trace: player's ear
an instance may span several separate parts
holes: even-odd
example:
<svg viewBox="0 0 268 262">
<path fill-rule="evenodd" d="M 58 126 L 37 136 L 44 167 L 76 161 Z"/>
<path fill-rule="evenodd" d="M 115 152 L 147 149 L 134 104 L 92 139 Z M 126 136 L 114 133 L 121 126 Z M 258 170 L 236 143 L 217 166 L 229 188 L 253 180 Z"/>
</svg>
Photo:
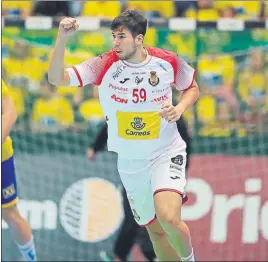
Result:
<svg viewBox="0 0 268 262">
<path fill-rule="evenodd" d="M 145 37 L 141 34 L 139 34 L 138 36 L 137 34 L 136 40 L 137 44 L 143 44 L 144 38 Z"/>
</svg>

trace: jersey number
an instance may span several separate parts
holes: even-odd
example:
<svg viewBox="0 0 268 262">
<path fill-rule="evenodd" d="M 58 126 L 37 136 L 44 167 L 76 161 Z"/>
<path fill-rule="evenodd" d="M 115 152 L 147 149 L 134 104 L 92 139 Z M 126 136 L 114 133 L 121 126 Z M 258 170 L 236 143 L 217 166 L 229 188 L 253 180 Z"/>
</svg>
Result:
<svg viewBox="0 0 268 262">
<path fill-rule="evenodd" d="M 133 89 L 133 96 L 132 94 L 133 100 L 132 98 L 133 103 L 144 102 L 146 101 L 146 90 L 143 88 L 139 89 L 141 90 L 137 89 Z"/>
</svg>

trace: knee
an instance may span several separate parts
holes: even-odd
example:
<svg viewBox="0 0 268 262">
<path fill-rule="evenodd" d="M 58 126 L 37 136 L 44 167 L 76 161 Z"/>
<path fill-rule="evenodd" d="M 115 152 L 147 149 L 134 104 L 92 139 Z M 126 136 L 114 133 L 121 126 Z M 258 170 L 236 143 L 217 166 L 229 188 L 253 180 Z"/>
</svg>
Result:
<svg viewBox="0 0 268 262">
<path fill-rule="evenodd" d="M 157 216 L 160 223 L 166 232 L 171 230 L 174 228 L 179 228 L 182 222 L 181 217 L 180 219 L 180 214 L 178 211 L 170 209 L 164 209 L 166 210 L 161 210 L 157 212 Z"/>
</svg>

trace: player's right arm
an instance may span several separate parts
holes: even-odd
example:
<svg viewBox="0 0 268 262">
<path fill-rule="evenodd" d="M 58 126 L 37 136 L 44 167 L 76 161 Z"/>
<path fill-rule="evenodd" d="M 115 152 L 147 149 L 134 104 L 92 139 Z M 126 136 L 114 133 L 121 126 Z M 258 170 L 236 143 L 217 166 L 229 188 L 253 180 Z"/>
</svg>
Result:
<svg viewBox="0 0 268 262">
<path fill-rule="evenodd" d="M 17 119 L 17 113 L 14 105 L 11 98 L 8 94 L 8 92 L 7 87 L 6 87 L 4 82 L 2 80 L 2 143 L 4 143 L 4 142 L 9 135 L 11 130 Z"/>
<path fill-rule="evenodd" d="M 88 84 L 100 85 L 103 75 L 116 59 L 119 60 L 115 56 L 113 52 L 108 52 L 96 57 L 91 58 L 80 64 L 66 69 L 64 67 L 64 52 L 66 44 L 71 35 L 76 31 L 79 26 L 74 18 L 64 18 L 60 23 L 59 29 L 59 33 L 57 38 L 55 47 L 50 62 L 48 74 L 49 82 L 54 85 L 59 86 L 77 86 L 82 87 Z"/>
<path fill-rule="evenodd" d="M 64 60 L 65 48 L 67 43 L 70 38 L 78 28 L 79 26 L 75 18 L 71 18 L 67 17 L 68 18 L 65 18 L 60 22 L 59 27 L 58 35 L 54 49 L 52 55 L 49 66 L 48 75 L 49 82 L 54 85 L 59 86 L 68 86 L 70 83 L 70 77 L 68 72 L 64 67 Z"/>
</svg>

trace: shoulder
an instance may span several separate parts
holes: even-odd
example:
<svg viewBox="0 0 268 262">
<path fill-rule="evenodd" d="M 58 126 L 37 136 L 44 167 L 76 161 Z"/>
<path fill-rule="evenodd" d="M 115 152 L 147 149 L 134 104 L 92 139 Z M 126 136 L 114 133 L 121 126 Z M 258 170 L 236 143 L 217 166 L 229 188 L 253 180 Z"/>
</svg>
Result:
<svg viewBox="0 0 268 262">
<path fill-rule="evenodd" d="M 146 47 L 146 49 L 149 55 L 159 58 L 168 62 L 173 66 L 178 64 L 178 58 L 177 54 L 171 51 L 159 48 L 153 47 Z"/>
<path fill-rule="evenodd" d="M 114 50 L 110 50 L 112 51 L 106 52 L 96 57 L 94 69 L 97 71 L 98 78 L 97 78 L 95 83 L 93 84 L 100 85 L 104 76 L 112 65 L 117 62 L 119 61 L 119 59 L 115 51 Z"/>
<path fill-rule="evenodd" d="M 108 68 L 114 63 L 118 61 L 119 61 L 119 59 L 115 51 L 111 50 L 111 51 L 103 53 L 95 57 L 96 65 L 101 65 L 102 68 Z"/>
</svg>

